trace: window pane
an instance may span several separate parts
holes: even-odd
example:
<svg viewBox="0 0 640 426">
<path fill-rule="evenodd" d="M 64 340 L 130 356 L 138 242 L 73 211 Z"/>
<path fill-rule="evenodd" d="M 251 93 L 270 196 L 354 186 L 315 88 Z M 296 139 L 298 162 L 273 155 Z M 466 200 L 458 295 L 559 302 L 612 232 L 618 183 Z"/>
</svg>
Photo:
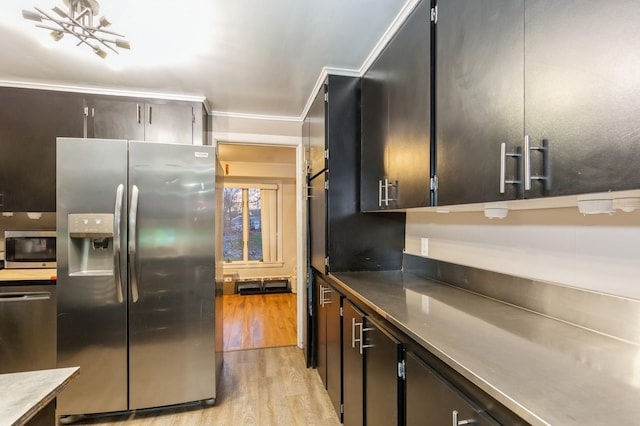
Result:
<svg viewBox="0 0 640 426">
<path fill-rule="evenodd" d="M 248 191 L 249 215 L 249 247 L 248 260 L 263 260 L 262 235 L 262 227 L 261 196 L 260 189 L 250 188 Z"/>
<path fill-rule="evenodd" d="M 224 188 L 224 241 L 223 256 L 225 260 L 236 261 L 243 260 L 243 217 L 242 188 Z"/>
</svg>

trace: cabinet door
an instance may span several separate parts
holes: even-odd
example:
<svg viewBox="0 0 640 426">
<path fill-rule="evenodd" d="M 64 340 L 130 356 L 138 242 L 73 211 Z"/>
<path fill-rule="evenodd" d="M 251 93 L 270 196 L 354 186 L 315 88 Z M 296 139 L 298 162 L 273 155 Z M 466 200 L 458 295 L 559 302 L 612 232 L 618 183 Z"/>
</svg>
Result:
<svg viewBox="0 0 640 426">
<path fill-rule="evenodd" d="M 327 254 L 327 243 L 326 220 L 327 215 L 326 204 L 326 191 L 325 187 L 326 177 L 326 173 L 322 173 L 310 181 L 310 200 L 309 204 L 310 236 L 311 258 L 311 265 L 318 271 L 322 273 L 327 273 L 327 268 L 325 261 Z"/>
<path fill-rule="evenodd" d="M 304 149 L 306 184 L 305 192 L 306 204 L 306 226 L 307 230 L 306 241 L 306 252 L 305 261 L 307 274 L 305 278 L 306 279 L 305 300 L 306 311 L 303 317 L 304 343 L 304 351 L 307 367 L 316 367 L 316 355 L 315 340 L 317 328 L 315 322 L 317 315 L 317 300 L 315 296 L 314 287 L 312 279 L 311 258 L 311 204 L 312 198 L 309 197 L 311 185 L 308 164 L 309 166 L 309 117 L 307 116 L 304 120 L 302 127 L 302 142 Z"/>
<path fill-rule="evenodd" d="M 361 101 L 362 105 L 361 116 L 361 152 L 360 207 L 362 211 L 373 211 L 381 209 L 379 186 L 382 178 L 388 174 L 385 165 L 385 148 L 388 136 L 388 90 L 389 68 L 389 56 L 388 49 L 385 49 L 365 74 L 362 81 Z"/>
<path fill-rule="evenodd" d="M 81 95 L 70 93 L 12 88 L 0 88 L 0 158 L 0 211 L 15 211 L 56 212 L 56 137 L 83 137 L 84 129 L 83 99 Z"/>
<path fill-rule="evenodd" d="M 318 314 L 318 343 L 317 366 L 318 372 L 327 390 L 338 417 L 341 418 L 342 391 L 342 319 L 341 314 L 342 296 L 338 293 L 323 279 L 319 275 L 315 275 L 319 303 Z"/>
<path fill-rule="evenodd" d="M 392 183 L 397 183 L 397 186 L 389 188 L 390 208 L 403 208 L 429 206 L 430 198 L 431 156 L 430 136 L 431 126 L 430 108 L 431 98 L 430 86 L 431 82 L 430 55 L 431 50 L 430 33 L 430 1 L 422 0 L 389 44 L 388 115 L 389 124 L 386 154 L 387 176 Z"/>
<path fill-rule="evenodd" d="M 316 95 L 308 113 L 309 123 L 309 157 L 310 175 L 313 177 L 319 173 L 326 169 L 326 160 L 325 156 L 326 142 L 326 108 L 325 95 L 327 92 L 327 85 L 323 84 L 321 88 Z"/>
<path fill-rule="evenodd" d="M 192 144 L 193 138 L 193 127 L 194 117 L 193 106 L 189 103 L 157 103 L 147 103 L 145 107 L 145 131 L 144 140 L 156 142 L 177 143 Z"/>
<path fill-rule="evenodd" d="M 305 173 L 310 174 L 310 118 L 308 114 L 303 121 L 302 126 L 302 145 L 304 149 Z"/>
<path fill-rule="evenodd" d="M 364 345 L 365 351 L 364 355 L 365 365 L 365 423 L 370 426 L 387 426 L 403 424 L 401 416 L 401 406 L 403 385 L 398 376 L 398 365 L 402 358 L 402 346 L 400 342 L 384 331 L 371 320 L 366 317 L 363 332 L 365 340 Z"/>
<path fill-rule="evenodd" d="M 452 420 L 457 417 L 458 421 L 472 420 L 466 423 L 477 425 L 499 425 L 495 421 L 475 407 L 468 400 L 443 378 L 432 369 L 408 351 L 405 355 L 406 394 L 406 426 L 458 424 Z"/>
<path fill-rule="evenodd" d="M 364 365 L 362 351 L 360 343 L 360 334 L 363 324 L 364 315 L 351 303 L 346 298 L 343 302 L 343 343 L 342 347 L 343 353 L 343 424 L 346 426 L 364 426 Z"/>
<path fill-rule="evenodd" d="M 438 180 L 437 205 L 446 205 L 515 199 L 522 197 L 522 185 L 505 184 L 504 193 L 500 193 L 501 144 L 505 143 L 506 152 L 516 152 L 523 144 L 524 108 L 524 50 L 523 0 L 449 0 L 438 3 L 437 39 L 436 90 L 437 172 Z M 507 157 L 505 163 L 505 180 L 516 181 L 520 179 L 519 157 Z"/>
<path fill-rule="evenodd" d="M 324 293 L 328 286 L 317 274 L 314 274 L 315 294 L 318 300 L 316 312 L 317 312 L 317 344 L 316 365 L 318 373 L 326 389 L 327 387 L 327 326 L 327 310 L 324 304 Z"/>
<path fill-rule="evenodd" d="M 341 419 L 342 391 L 342 317 L 340 313 L 342 304 L 342 297 L 333 288 L 329 287 L 325 292 L 324 305 L 327 311 L 327 331 L 326 335 L 327 339 L 327 390 L 330 398 L 339 419 Z"/>
<path fill-rule="evenodd" d="M 144 140 L 145 105 L 139 100 L 115 97 L 97 97 L 88 99 L 88 103 L 91 111 L 89 121 L 88 137 L 107 139 Z"/>
<path fill-rule="evenodd" d="M 194 145 L 208 145 L 213 143 L 207 139 L 207 135 L 209 130 L 208 125 L 208 115 L 205 109 L 202 104 L 194 103 L 196 104 L 192 104 L 192 111 L 193 115 L 192 124 L 192 138 L 191 143 Z"/>
<path fill-rule="evenodd" d="M 548 141 L 551 170 L 551 186 L 544 191 L 544 181 L 533 181 L 526 197 L 550 196 L 640 188 L 640 168 L 636 167 L 640 160 L 640 96 L 640 2 L 598 2 L 586 0 L 567 1 L 557 0 L 533 0 L 525 2 L 525 96 L 526 102 L 525 133 L 530 136 L 532 145 L 541 146 L 543 141 Z M 541 151 L 531 151 L 531 175 L 544 175 Z"/>
</svg>

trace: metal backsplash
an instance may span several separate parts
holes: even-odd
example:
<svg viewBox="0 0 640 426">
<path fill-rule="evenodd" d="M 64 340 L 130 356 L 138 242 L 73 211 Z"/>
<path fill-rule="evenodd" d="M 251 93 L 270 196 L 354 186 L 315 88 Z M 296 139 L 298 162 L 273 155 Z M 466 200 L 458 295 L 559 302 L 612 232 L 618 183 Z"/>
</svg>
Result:
<svg viewBox="0 0 640 426">
<path fill-rule="evenodd" d="M 636 344 L 640 344 L 640 300 L 627 298 L 541 281 L 518 277 L 416 256 L 405 254 L 403 260 L 403 270 L 421 277 L 443 282 L 488 297 L 566 322 L 612 336 Z"/>
</svg>

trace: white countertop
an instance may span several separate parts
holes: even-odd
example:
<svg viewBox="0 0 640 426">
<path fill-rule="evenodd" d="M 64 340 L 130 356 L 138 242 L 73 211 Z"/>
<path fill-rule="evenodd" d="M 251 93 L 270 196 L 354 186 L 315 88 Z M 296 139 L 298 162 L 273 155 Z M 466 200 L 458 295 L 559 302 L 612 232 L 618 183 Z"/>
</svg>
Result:
<svg viewBox="0 0 640 426">
<path fill-rule="evenodd" d="M 5 374 L 0 374 L 0 426 L 10 425 L 14 426 L 21 425 L 25 423 L 60 393 L 73 377 L 79 374 L 79 367 L 64 368 Z"/>
<path fill-rule="evenodd" d="M 375 311 L 474 384 L 528 422 L 535 425 L 636 425 L 640 416 L 640 347 L 636 345 L 462 290 L 458 288 L 397 271 L 336 273 L 331 276 L 340 292 Z"/>
</svg>

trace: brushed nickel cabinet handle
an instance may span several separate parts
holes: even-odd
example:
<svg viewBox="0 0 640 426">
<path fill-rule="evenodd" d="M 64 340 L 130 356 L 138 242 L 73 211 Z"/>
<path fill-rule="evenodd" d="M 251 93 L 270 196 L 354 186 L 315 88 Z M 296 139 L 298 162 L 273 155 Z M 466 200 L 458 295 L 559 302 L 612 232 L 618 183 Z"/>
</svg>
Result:
<svg viewBox="0 0 640 426">
<path fill-rule="evenodd" d="M 506 159 L 509 157 L 519 159 L 523 156 L 518 152 L 506 152 L 506 143 L 500 143 L 500 172 L 499 193 L 504 194 L 506 188 L 506 184 L 519 184 L 522 182 L 519 180 L 506 180 Z"/>
<path fill-rule="evenodd" d="M 525 191 L 531 190 L 531 158 L 530 154 L 531 144 L 529 135 L 525 135 L 524 148 L 524 187 Z"/>
<path fill-rule="evenodd" d="M 526 134 L 525 139 L 525 190 L 531 190 L 531 182 L 534 180 L 543 181 L 545 191 L 551 189 L 551 168 L 550 157 L 549 142 L 546 138 L 542 141 L 542 145 L 532 146 L 530 136 Z M 537 151 L 542 154 L 543 170 L 543 175 L 531 175 L 531 151 Z"/>
<path fill-rule="evenodd" d="M 458 420 L 458 414 L 459 414 L 456 410 L 452 410 L 452 426 L 461 426 L 465 425 L 478 423 L 479 422 L 475 419 L 471 418 L 472 419 Z"/>
</svg>

